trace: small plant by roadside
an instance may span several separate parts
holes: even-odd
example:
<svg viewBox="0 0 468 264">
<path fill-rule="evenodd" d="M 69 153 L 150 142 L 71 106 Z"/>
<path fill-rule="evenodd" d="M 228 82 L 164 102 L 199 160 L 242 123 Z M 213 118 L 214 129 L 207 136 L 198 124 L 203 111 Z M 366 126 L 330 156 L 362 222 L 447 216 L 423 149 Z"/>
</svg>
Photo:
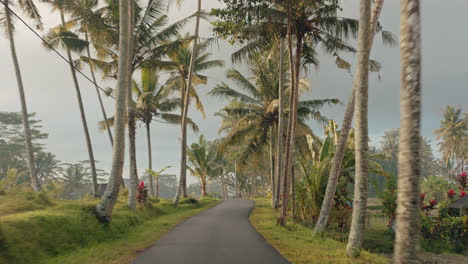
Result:
<svg viewBox="0 0 468 264">
<path fill-rule="evenodd" d="M 148 204 L 148 189 L 144 182 L 142 180 L 137 188 L 137 202 L 142 206 L 147 206 Z"/>
</svg>

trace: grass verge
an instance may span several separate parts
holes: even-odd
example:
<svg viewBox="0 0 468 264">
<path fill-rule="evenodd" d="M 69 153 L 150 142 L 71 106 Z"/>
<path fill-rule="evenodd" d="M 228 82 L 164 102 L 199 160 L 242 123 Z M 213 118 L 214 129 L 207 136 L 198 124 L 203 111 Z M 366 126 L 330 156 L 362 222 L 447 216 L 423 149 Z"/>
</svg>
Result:
<svg viewBox="0 0 468 264">
<path fill-rule="evenodd" d="M 107 225 L 98 222 L 92 212 L 96 201 L 51 201 L 49 206 L 31 206 L 32 211 L 18 210 L 21 212 L 13 213 L 13 208 L 9 206 L 8 214 L 0 215 L 0 263 L 8 263 L 73 264 L 119 264 L 128 263 L 139 253 L 151 245 L 177 224 L 199 212 L 215 206 L 219 200 L 206 198 L 196 205 L 182 201 L 179 207 L 174 208 L 169 200 L 162 200 L 153 207 L 134 212 L 127 207 L 124 201 L 119 201 L 115 208 L 112 222 Z M 7 199 L 4 195 L 0 201 Z"/>
<path fill-rule="evenodd" d="M 256 205 L 249 219 L 253 225 L 264 237 L 268 242 L 293 264 L 326 264 L 335 263 L 339 264 L 372 263 L 388 263 L 388 258 L 377 254 L 373 254 L 363 250 L 360 257 L 356 259 L 348 258 L 345 253 L 345 244 L 335 240 L 327 238 L 312 238 L 312 230 L 297 224 L 290 224 L 285 227 L 281 227 L 276 224 L 276 212 L 271 208 L 270 203 L 267 199 L 256 199 Z"/>
</svg>

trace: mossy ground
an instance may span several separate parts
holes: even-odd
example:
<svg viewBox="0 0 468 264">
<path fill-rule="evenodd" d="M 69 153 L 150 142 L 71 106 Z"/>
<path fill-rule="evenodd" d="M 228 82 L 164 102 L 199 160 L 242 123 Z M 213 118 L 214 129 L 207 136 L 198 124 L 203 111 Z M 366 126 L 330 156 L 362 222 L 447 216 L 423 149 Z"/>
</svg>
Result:
<svg viewBox="0 0 468 264">
<path fill-rule="evenodd" d="M 169 200 L 161 200 L 150 208 L 140 209 L 135 212 L 127 207 L 125 201 L 119 201 L 115 207 L 112 221 L 109 225 L 100 223 L 96 220 L 93 210 L 97 201 L 92 199 L 76 201 L 51 201 L 41 194 L 0 195 L 0 263 L 39 263 L 43 264 L 62 263 L 72 264 L 129 263 L 137 254 L 160 238 L 166 232 L 185 219 L 199 212 L 218 204 L 216 199 L 207 198 L 200 200 L 198 204 L 183 202 L 175 209 Z"/>
</svg>

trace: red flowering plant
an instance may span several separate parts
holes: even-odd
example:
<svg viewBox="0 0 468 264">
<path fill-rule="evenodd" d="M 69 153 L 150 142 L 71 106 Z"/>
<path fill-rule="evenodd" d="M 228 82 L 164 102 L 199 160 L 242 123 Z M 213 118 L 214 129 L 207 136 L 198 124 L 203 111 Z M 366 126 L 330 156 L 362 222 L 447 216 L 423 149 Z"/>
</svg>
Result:
<svg viewBox="0 0 468 264">
<path fill-rule="evenodd" d="M 452 189 L 450 189 L 447 193 L 447 195 L 448 199 L 452 200 L 455 196 L 456 194 L 454 190 Z"/>
<path fill-rule="evenodd" d="M 464 191 L 460 191 L 460 193 L 459 197 L 463 197 L 468 193 Z"/>
<path fill-rule="evenodd" d="M 148 189 L 145 184 L 142 180 L 137 188 L 137 202 L 140 204 L 145 205 L 147 204 L 148 194 Z"/>
<path fill-rule="evenodd" d="M 433 199 L 429 201 L 429 204 L 425 205 L 426 204 L 422 203 L 422 207 L 421 209 L 425 214 L 426 216 L 430 214 L 428 213 L 436 208 L 435 207 L 438 203 L 436 199 Z"/>
<path fill-rule="evenodd" d="M 460 173 L 456 179 L 459 185 L 459 190 L 462 191 L 466 191 L 466 190 L 468 186 L 468 176 L 467 172 L 462 172 L 461 175 Z"/>
</svg>

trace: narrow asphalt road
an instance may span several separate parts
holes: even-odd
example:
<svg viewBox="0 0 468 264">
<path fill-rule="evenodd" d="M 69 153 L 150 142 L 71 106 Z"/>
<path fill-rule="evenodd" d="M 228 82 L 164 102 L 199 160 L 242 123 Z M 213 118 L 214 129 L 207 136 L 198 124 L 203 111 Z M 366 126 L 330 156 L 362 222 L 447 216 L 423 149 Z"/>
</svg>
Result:
<svg viewBox="0 0 468 264">
<path fill-rule="evenodd" d="M 254 206 L 254 202 L 249 200 L 226 200 L 214 207 L 191 218 L 179 225 L 159 240 L 155 245 L 144 252 L 132 263 L 135 264 L 265 264 L 288 264 L 288 261 L 279 254 L 275 249 L 271 247 L 249 222 L 248 218 L 250 213 Z"/>
</svg>

